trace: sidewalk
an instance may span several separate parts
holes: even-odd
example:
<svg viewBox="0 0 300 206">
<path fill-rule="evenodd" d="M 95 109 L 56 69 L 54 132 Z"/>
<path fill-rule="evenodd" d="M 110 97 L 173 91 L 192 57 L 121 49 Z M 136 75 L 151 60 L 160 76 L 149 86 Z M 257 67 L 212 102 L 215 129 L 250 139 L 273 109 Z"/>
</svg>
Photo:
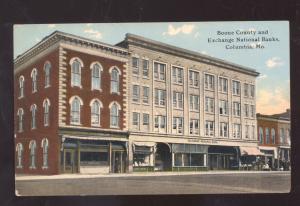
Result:
<svg viewBox="0 0 300 206">
<path fill-rule="evenodd" d="M 15 178 L 17 181 L 28 180 L 41 180 L 62 179 L 69 179 L 88 178 L 97 178 L 118 177 L 133 177 L 154 176 L 166 176 L 187 175 L 198 175 L 229 174 L 271 174 L 269 173 L 276 174 L 281 174 L 290 175 L 290 171 L 203 171 L 193 172 L 189 171 L 191 172 L 143 172 L 125 173 L 119 174 L 121 173 L 99 174 L 70 174 L 48 175 L 49 176 L 41 175 L 16 175 Z"/>
</svg>

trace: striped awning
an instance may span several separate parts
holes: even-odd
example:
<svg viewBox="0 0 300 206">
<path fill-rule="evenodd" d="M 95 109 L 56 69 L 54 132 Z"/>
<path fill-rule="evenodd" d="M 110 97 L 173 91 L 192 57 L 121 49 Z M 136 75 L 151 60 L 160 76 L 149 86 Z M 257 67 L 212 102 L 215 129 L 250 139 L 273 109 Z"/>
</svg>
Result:
<svg viewBox="0 0 300 206">
<path fill-rule="evenodd" d="M 245 156 L 247 155 L 252 156 L 250 155 L 255 156 L 262 156 L 265 154 L 263 153 L 256 147 L 243 147 L 241 146 L 239 147 L 240 149 L 241 156 Z"/>
</svg>

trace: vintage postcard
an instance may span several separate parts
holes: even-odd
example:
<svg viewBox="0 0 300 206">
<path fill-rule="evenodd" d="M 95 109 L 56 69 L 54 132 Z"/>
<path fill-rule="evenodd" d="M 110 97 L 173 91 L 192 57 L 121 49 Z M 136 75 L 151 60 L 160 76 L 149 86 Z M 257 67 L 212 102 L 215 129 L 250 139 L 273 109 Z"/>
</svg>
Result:
<svg viewBox="0 0 300 206">
<path fill-rule="evenodd" d="M 238 22 L 199 22 L 56 24 L 14 25 L 14 76 L 15 162 L 16 196 L 98 195 L 198 194 L 247 193 L 288 193 L 291 187 L 290 172 L 291 147 L 290 126 L 290 86 L 289 21 L 270 21 Z"/>
</svg>

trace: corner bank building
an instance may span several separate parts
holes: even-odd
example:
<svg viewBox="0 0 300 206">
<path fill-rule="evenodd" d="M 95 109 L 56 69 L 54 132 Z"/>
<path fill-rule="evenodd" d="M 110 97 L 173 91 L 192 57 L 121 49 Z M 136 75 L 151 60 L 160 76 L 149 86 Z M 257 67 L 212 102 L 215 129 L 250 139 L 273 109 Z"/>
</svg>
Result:
<svg viewBox="0 0 300 206">
<path fill-rule="evenodd" d="M 191 171 L 221 169 L 239 169 L 241 162 L 249 156 L 259 155 L 257 136 L 255 84 L 258 73 L 254 70 L 205 55 L 162 43 L 132 34 L 127 34 L 125 40 L 114 46 L 57 31 L 44 38 L 44 40 L 16 58 L 14 71 L 15 79 L 15 153 L 16 173 L 45 174 L 72 173 L 118 173 L 138 171 Z"/>
</svg>

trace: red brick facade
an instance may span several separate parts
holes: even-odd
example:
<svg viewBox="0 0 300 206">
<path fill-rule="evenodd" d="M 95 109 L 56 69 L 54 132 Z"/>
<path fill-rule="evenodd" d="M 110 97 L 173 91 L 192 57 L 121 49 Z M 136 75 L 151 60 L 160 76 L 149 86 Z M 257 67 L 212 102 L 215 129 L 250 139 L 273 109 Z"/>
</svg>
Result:
<svg viewBox="0 0 300 206">
<path fill-rule="evenodd" d="M 278 124 L 277 120 L 267 120 L 259 118 L 257 120 L 257 131 L 259 143 L 260 146 L 276 146 L 278 145 L 280 140 L 279 139 L 279 133 Z M 269 130 L 269 135 L 270 139 L 269 143 L 267 143 L 266 136 L 266 131 L 267 127 Z M 275 145 L 274 142 L 272 140 L 272 135 L 271 130 L 274 129 L 275 131 Z M 260 128 L 262 128 L 263 132 L 263 140 L 261 143 L 260 138 Z"/>
</svg>

